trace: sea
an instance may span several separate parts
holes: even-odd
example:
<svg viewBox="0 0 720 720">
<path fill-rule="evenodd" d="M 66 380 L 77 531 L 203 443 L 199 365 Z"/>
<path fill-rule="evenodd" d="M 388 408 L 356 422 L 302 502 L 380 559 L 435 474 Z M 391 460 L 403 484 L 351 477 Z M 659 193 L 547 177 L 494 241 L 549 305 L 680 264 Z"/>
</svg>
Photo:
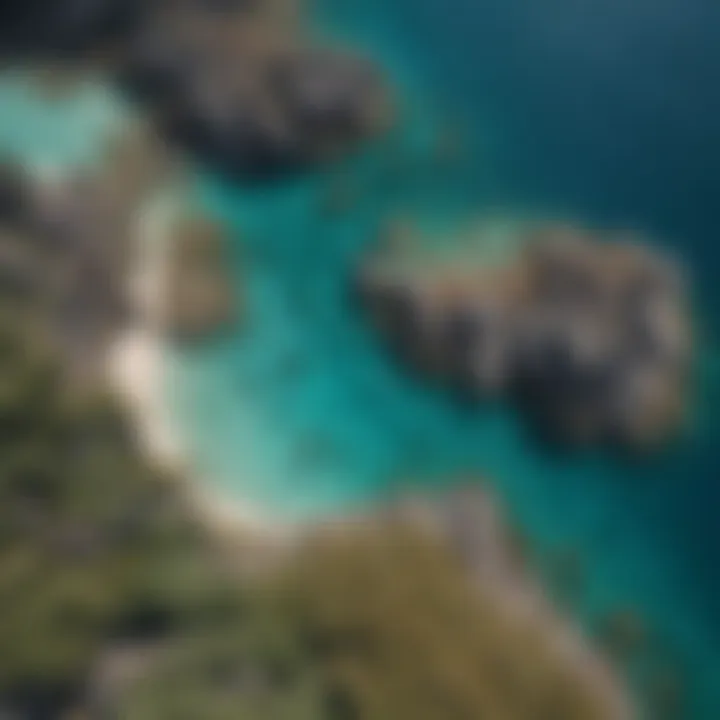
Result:
<svg viewBox="0 0 720 720">
<path fill-rule="evenodd" d="M 165 393 L 179 432 L 199 476 L 230 502 L 248 503 L 270 519 L 310 520 L 370 508 L 404 493 L 433 492 L 478 482 L 495 494 L 528 546 L 532 562 L 558 603 L 596 636 L 613 616 L 630 617 L 642 629 L 640 646 L 620 661 L 650 719 L 714 720 L 720 717 L 720 367 L 720 57 L 720 5 L 711 0 L 316 0 L 311 10 L 311 28 L 320 41 L 367 55 L 382 68 L 394 93 L 398 120 L 393 131 L 332 166 L 271 181 L 236 183 L 198 165 L 192 180 L 196 202 L 226 227 L 240 319 L 235 329 L 209 342 L 172 350 Z M 510 243 L 518 221 L 540 217 L 573 221 L 597 229 L 637 231 L 677 258 L 691 276 L 697 351 L 686 426 L 675 441 L 649 455 L 623 456 L 606 449 L 561 450 L 541 444 L 507 403 L 464 403 L 396 362 L 368 322 L 352 290 L 360 262 L 389 229 L 400 224 L 454 243 L 480 224 Z M 108 123 L 92 98 L 47 118 L 11 78 L 0 83 L 0 148 L 25 142 L 30 153 L 46 152 L 47 132 L 58 135 L 49 152 L 62 147 L 79 156 Z M 33 122 L 51 128 L 31 134 Z"/>
</svg>

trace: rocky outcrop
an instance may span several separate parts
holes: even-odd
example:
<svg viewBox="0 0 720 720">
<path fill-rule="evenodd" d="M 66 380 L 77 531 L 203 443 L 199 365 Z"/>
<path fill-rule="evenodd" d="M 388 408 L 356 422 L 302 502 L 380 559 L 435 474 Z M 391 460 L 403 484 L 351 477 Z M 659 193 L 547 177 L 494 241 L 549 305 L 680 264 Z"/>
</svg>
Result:
<svg viewBox="0 0 720 720">
<path fill-rule="evenodd" d="M 482 259 L 454 252 L 453 257 L 428 260 L 428 255 L 407 250 L 379 252 L 361 271 L 360 290 L 373 318 L 403 356 L 430 373 L 449 379 L 468 393 L 484 396 L 501 393 L 514 397 L 543 431 L 568 441 L 613 441 L 636 446 L 658 441 L 679 424 L 685 399 L 690 351 L 690 333 L 683 278 L 678 268 L 658 251 L 629 238 L 601 238 L 574 228 L 550 226 L 526 231 L 519 251 L 503 262 L 486 264 Z"/>
<path fill-rule="evenodd" d="M 138 19 L 144 4 L 142 0 L 25 0 L 21 2 L 4 2 L 0 4 L 0 53 L 12 56 L 20 55 L 43 56 L 53 55 L 70 56 L 92 49 L 101 43 L 127 36 Z"/>
<path fill-rule="evenodd" d="M 32 182 L 22 200 L 23 215 L 6 216 L 0 237 L 0 286 L 4 307 L 11 307 L 16 314 L 49 334 L 54 345 L 86 382 L 97 373 L 103 348 L 117 327 L 130 312 L 123 284 L 123 269 L 125 246 L 120 237 L 121 227 L 100 188 L 89 179 L 76 178 L 65 182 Z"/>
<path fill-rule="evenodd" d="M 373 68 L 366 62 L 346 54 L 312 47 L 293 24 L 289 27 L 267 13 L 242 6 L 210 10 L 206 3 L 172 5 L 167 12 L 158 12 L 148 19 L 127 50 L 127 59 L 121 74 L 124 85 L 153 110 L 166 132 L 230 174 L 260 174 L 310 163 L 335 155 L 356 141 L 383 129 L 389 117 L 389 104 L 386 90 Z"/>
<path fill-rule="evenodd" d="M 300 167 L 332 157 L 387 127 L 392 111 L 386 86 L 370 63 L 344 52 L 318 47 L 303 29 L 294 0 L 54 0 L 30 0 L 24 3 L 5 3 L 0 6 L 0 52 L 10 59 L 61 61 L 74 67 L 87 65 L 108 71 L 153 114 L 164 134 L 194 151 L 213 166 L 236 176 L 258 175 Z"/>
<path fill-rule="evenodd" d="M 148 137 L 139 132 L 125 138 L 103 165 L 62 176 L 36 176 L 11 165 L 0 165 L 0 297 L 4 306 L 25 324 L 32 324 L 47 335 L 79 379 L 86 383 L 104 373 L 105 352 L 119 328 L 129 320 L 135 309 L 126 283 L 129 257 L 147 193 L 165 171 L 162 150 Z"/>
<path fill-rule="evenodd" d="M 197 340 L 231 327 L 237 318 L 236 296 L 228 267 L 223 238 L 216 227 L 207 220 L 196 218 L 181 224 L 172 237 L 169 255 L 167 312 L 166 323 L 169 334 L 175 339 L 181 341 Z"/>
</svg>

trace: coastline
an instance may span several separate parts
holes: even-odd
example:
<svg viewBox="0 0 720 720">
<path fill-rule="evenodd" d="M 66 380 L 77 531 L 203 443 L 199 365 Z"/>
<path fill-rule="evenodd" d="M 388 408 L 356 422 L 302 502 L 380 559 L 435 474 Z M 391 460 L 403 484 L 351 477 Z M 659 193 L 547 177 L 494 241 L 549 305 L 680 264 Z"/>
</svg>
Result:
<svg viewBox="0 0 720 720">
<path fill-rule="evenodd" d="M 311 537 L 325 536 L 331 540 L 333 532 L 350 532 L 358 524 L 370 529 L 378 519 L 377 513 L 344 515 L 304 526 L 269 518 L 249 503 L 218 495 L 193 467 L 174 428 L 163 392 L 168 349 L 164 324 L 165 313 L 167 256 L 173 224 L 186 203 L 182 187 L 163 187 L 147 200 L 137 218 L 132 259 L 127 280 L 134 311 L 133 322 L 119 333 L 108 354 L 108 376 L 113 387 L 120 393 L 131 415 L 141 448 L 153 461 L 175 473 L 188 506 L 219 544 L 232 552 L 241 548 L 249 551 L 240 566 L 251 570 L 274 567 L 273 561 L 302 550 Z M 562 662 L 576 669 L 605 705 L 610 718 L 628 720 L 633 716 L 633 705 L 617 675 L 574 623 L 552 606 L 534 577 L 511 568 L 503 532 L 504 520 L 500 519 L 493 498 L 482 490 L 478 493 L 481 521 L 473 532 L 482 536 L 478 546 L 485 557 L 480 570 L 468 568 L 480 587 L 506 609 L 515 624 L 539 630 L 552 643 L 553 651 Z M 443 514 L 442 506 L 430 500 L 425 509 L 429 514 L 423 520 L 423 512 L 413 518 L 421 528 L 429 518 L 431 527 Z M 452 535 L 453 527 L 445 529 Z"/>
<path fill-rule="evenodd" d="M 332 542 L 334 534 L 372 533 L 386 525 L 398 524 L 415 528 L 439 542 L 463 568 L 480 597 L 485 598 L 501 609 L 503 617 L 515 627 L 543 639 L 559 666 L 567 668 L 595 695 L 598 705 L 608 720 L 634 720 L 638 718 L 637 707 L 623 675 L 609 658 L 585 632 L 573 616 L 563 611 L 551 600 L 539 576 L 516 555 L 509 532 L 508 519 L 502 502 L 489 487 L 474 483 L 438 495 L 407 495 L 398 504 L 382 508 L 370 514 L 332 519 L 318 525 L 316 538 Z"/>
<path fill-rule="evenodd" d="M 127 283 L 133 310 L 132 322 L 120 331 L 108 353 L 108 376 L 113 388 L 120 393 L 125 405 L 131 414 L 141 448 L 155 462 L 177 474 L 188 503 L 214 535 L 223 540 L 233 542 L 257 539 L 267 542 L 285 540 L 290 533 L 291 527 L 277 520 L 271 520 L 249 504 L 233 499 L 219 497 L 199 479 L 175 430 L 163 394 L 167 350 L 164 325 L 165 311 L 167 257 L 171 235 L 170 231 L 183 205 L 183 189 L 176 187 L 165 187 L 154 193 L 138 212 L 137 227 L 131 238 L 134 244 Z"/>
</svg>

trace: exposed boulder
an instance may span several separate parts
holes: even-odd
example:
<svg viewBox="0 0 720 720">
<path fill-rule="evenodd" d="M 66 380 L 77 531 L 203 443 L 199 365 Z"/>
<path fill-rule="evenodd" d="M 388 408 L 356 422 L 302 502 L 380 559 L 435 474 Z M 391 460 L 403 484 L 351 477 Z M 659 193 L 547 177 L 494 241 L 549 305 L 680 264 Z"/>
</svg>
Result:
<svg viewBox="0 0 720 720">
<path fill-rule="evenodd" d="M 218 332 L 231 326 L 237 318 L 236 294 L 229 274 L 224 241 L 217 227 L 204 219 L 196 218 L 182 224 L 174 234 L 170 251 L 166 324 L 169 334 L 177 340 L 184 341 L 196 340 Z"/>
<path fill-rule="evenodd" d="M 312 48 L 294 28 L 288 28 L 245 8 L 213 12 L 186 5 L 180 13 L 160 14 L 147 22 L 130 47 L 122 73 L 122 83 L 153 110 L 165 131 L 226 172 L 238 175 L 261 174 L 304 165 L 332 156 L 385 127 L 391 113 L 388 92 L 375 70 L 365 61 L 337 51 Z"/>
<path fill-rule="evenodd" d="M 421 252 L 380 252 L 362 271 L 360 286 L 373 318 L 405 355 L 431 371 L 481 395 L 504 392 L 514 397 L 545 432 L 566 439 L 619 442 L 633 446 L 656 442 L 679 424 L 685 399 L 690 351 L 690 328 L 682 272 L 663 254 L 630 238 L 600 238 L 573 228 L 551 226 L 528 232 L 517 253 L 503 263 L 484 264 L 482 259 L 455 256 L 428 262 Z"/>
</svg>

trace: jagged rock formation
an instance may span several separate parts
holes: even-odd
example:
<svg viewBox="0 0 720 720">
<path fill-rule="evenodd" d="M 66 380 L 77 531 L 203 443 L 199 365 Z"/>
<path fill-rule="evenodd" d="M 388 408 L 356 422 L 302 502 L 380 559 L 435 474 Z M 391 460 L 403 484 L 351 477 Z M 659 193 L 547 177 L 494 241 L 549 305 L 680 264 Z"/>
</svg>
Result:
<svg viewBox="0 0 720 720">
<path fill-rule="evenodd" d="M 425 370 L 457 382 L 465 391 L 482 395 L 505 393 L 517 399 L 542 430 L 564 439 L 618 442 L 634 446 L 659 440 L 678 425 L 685 399 L 690 348 L 690 334 L 683 282 L 679 269 L 659 252 L 629 239 L 600 239 L 575 228 L 551 226 L 527 232 L 520 250 L 508 261 L 491 265 L 460 255 L 428 263 L 421 252 L 381 252 L 362 269 L 360 289 L 373 318 L 403 354 Z"/>
<path fill-rule="evenodd" d="M 389 104 L 386 90 L 371 65 L 347 54 L 311 47 L 294 25 L 288 26 L 261 9 L 270 3 L 259 3 L 260 11 L 242 6 L 211 10 L 205 3 L 174 5 L 152 14 L 128 47 L 127 60 L 121 72 L 124 85 L 154 111 L 161 125 L 174 138 L 193 148 L 202 156 L 232 174 L 263 173 L 308 163 L 331 156 L 357 141 L 382 129 L 389 118 Z"/>
</svg>

